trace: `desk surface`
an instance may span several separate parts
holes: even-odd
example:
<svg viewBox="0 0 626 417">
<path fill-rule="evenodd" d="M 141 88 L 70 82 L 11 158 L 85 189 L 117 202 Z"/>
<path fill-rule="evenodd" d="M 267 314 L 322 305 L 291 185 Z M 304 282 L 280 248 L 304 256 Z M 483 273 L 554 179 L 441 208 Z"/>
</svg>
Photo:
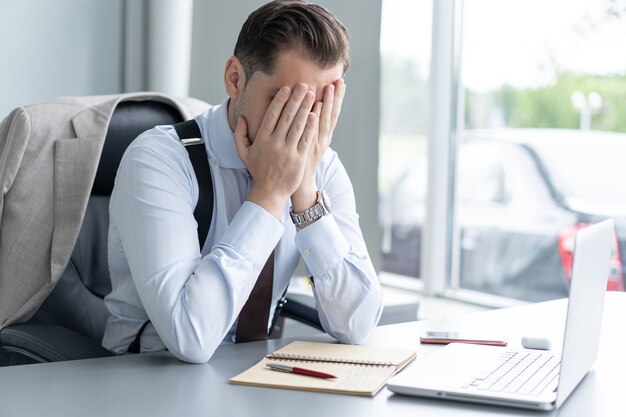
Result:
<svg viewBox="0 0 626 417">
<path fill-rule="evenodd" d="M 626 319 L 626 293 L 608 293 L 599 356 L 594 370 L 585 378 L 560 410 L 547 413 L 393 395 L 386 388 L 373 398 L 266 388 L 229 385 L 228 379 L 254 364 L 265 354 L 275 350 L 291 341 L 287 339 L 222 346 L 207 364 L 195 365 L 180 362 L 168 353 L 149 354 L 0 368 L 0 416 L 108 416 L 246 416 L 253 415 L 279 417 L 334 416 L 473 416 L 549 415 L 568 416 L 626 416 L 626 403 L 623 399 L 626 374 L 626 333 L 624 324 Z M 365 343 L 371 345 L 409 347 L 416 348 L 419 356 L 431 354 L 438 347 L 418 345 L 418 335 L 425 330 L 444 329 L 457 330 L 488 329 L 509 334 L 510 346 L 517 347 L 522 334 L 553 334 L 559 347 L 565 316 L 566 300 L 548 302 L 480 313 L 451 320 L 412 322 L 378 327 Z M 327 335 L 306 338 L 315 341 L 331 341 Z"/>
</svg>

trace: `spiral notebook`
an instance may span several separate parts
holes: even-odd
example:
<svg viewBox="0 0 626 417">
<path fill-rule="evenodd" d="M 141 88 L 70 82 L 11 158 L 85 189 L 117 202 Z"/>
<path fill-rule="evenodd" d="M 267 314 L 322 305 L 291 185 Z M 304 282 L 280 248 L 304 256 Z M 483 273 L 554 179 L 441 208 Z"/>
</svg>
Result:
<svg viewBox="0 0 626 417">
<path fill-rule="evenodd" d="M 415 358 L 415 350 L 404 349 L 296 341 L 264 357 L 260 362 L 238 375 L 230 379 L 230 384 L 237 384 L 334 393 L 367 396 L 373 396 L 380 391 L 388 379 L 399 371 Z M 334 375 L 337 379 L 325 379 L 290 373 L 276 372 L 266 366 L 268 362 L 273 362 L 302 367 Z"/>
</svg>

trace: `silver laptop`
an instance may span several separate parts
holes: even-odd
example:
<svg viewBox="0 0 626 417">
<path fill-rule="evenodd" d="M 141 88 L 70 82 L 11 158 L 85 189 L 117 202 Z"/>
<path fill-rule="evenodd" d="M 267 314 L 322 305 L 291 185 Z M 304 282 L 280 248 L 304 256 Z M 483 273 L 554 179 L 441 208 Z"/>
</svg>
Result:
<svg viewBox="0 0 626 417">
<path fill-rule="evenodd" d="M 560 407 L 574 389 L 591 368 L 597 355 L 614 231 L 613 220 L 608 220 L 580 230 L 576 237 L 574 261 L 562 350 L 560 354 L 556 352 L 454 343 L 447 345 L 389 380 L 387 386 L 391 391 L 400 394 L 535 409 L 548 410 Z"/>
</svg>

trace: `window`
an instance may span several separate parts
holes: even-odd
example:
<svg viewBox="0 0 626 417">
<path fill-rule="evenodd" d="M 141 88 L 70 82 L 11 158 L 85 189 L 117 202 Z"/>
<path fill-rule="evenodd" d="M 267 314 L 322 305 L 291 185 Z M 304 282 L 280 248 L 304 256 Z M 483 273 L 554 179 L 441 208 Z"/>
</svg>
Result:
<svg viewBox="0 0 626 417">
<path fill-rule="evenodd" d="M 537 301 L 566 296 L 569 287 L 568 262 L 572 250 L 563 250 L 562 243 L 571 230 L 609 216 L 626 219 L 626 205 L 622 196 L 626 195 L 626 173 L 621 162 L 626 158 L 626 134 L 597 133 L 593 130 L 626 131 L 623 95 L 626 91 L 626 55 L 622 53 L 619 39 L 626 39 L 626 4 L 613 1 L 570 0 L 511 2 L 492 0 L 464 1 L 461 79 L 465 98 L 465 129 L 458 152 L 460 161 L 487 168 L 494 163 L 494 153 L 498 152 L 509 178 L 508 190 L 485 178 L 486 172 L 464 173 L 461 166 L 458 171 L 456 222 L 460 239 L 457 287 L 529 301 Z M 486 193 L 498 193 L 509 194 L 507 203 L 478 210 L 463 197 L 471 195 L 482 200 Z M 618 225 L 619 238 L 626 242 L 626 226 Z M 483 151 L 472 151 L 472 142 L 481 140 Z M 623 288 L 623 276 L 614 276 L 615 286 Z M 619 252 L 613 261 L 619 262 Z"/>
<path fill-rule="evenodd" d="M 616 243 L 607 288 L 623 291 L 626 266 L 626 175 L 622 161 L 626 161 L 626 56 L 619 41 L 626 38 L 626 1 L 565 0 L 516 2 L 491 0 L 450 0 L 440 2 L 384 0 L 381 40 L 382 69 L 381 96 L 380 180 L 383 271 L 423 278 L 427 292 L 496 300 L 540 301 L 566 296 L 571 278 L 572 244 L 576 230 L 610 216 L 616 220 Z M 434 240 L 425 234 L 424 225 L 436 224 L 445 224 L 448 229 Z M 450 145 L 441 152 L 449 170 L 430 152 L 444 141 Z M 446 268 L 422 268 L 431 258 Z M 427 39 L 435 39 L 434 47 L 416 47 Z M 431 205 L 432 197 L 446 194 L 439 205 Z M 448 129 L 433 129 L 434 124 L 448 124 Z M 443 95 L 450 95 L 448 103 L 438 103 Z M 427 72 L 432 59 L 434 77 Z M 450 114 L 440 115 L 449 103 Z M 452 57 L 441 59 L 441 52 Z M 440 216 L 433 208 L 446 212 Z"/>
</svg>

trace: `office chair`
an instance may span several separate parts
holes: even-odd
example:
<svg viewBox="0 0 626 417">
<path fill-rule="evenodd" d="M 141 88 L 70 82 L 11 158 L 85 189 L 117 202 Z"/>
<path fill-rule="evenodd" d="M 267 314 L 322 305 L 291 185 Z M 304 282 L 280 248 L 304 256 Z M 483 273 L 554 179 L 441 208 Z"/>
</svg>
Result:
<svg viewBox="0 0 626 417">
<path fill-rule="evenodd" d="M 108 313 L 103 297 L 112 291 L 108 267 L 107 248 L 109 213 L 109 202 L 117 169 L 126 148 L 140 133 L 157 125 L 173 124 L 183 121 L 179 110 L 163 101 L 125 101 L 118 104 L 111 118 L 84 219 L 68 265 L 54 289 L 28 323 L 8 326 L 0 331 L 0 366 L 79 359 L 109 356 L 114 355 L 101 345 Z M 316 310 L 297 301 L 283 300 L 283 314 L 287 317 L 300 321 L 317 329 L 322 329 Z"/>
</svg>

